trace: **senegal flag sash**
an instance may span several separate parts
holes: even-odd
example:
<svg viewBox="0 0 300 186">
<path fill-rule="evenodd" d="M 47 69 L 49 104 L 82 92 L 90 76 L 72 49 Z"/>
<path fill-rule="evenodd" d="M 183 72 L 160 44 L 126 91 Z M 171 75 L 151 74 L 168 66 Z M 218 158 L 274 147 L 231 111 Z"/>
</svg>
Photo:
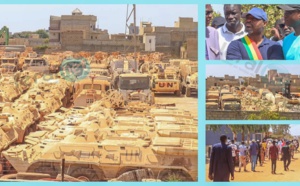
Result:
<svg viewBox="0 0 300 186">
<path fill-rule="evenodd" d="M 246 37 L 241 38 L 243 44 L 245 48 L 250 59 L 251 60 L 263 60 L 263 59 L 259 50 L 255 42 L 251 40 L 248 36 L 244 36 Z"/>
</svg>

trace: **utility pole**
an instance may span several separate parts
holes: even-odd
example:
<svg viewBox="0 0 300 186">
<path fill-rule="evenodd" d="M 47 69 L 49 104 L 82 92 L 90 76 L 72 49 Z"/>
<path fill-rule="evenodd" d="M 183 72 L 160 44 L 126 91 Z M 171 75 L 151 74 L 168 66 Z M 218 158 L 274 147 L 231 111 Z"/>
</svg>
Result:
<svg viewBox="0 0 300 186">
<path fill-rule="evenodd" d="M 126 42 L 129 38 L 129 36 L 133 36 L 134 52 L 134 60 L 137 68 L 138 68 L 137 53 L 136 55 L 137 45 L 136 28 L 136 5 L 134 4 L 133 3 L 132 8 L 128 16 L 129 5 L 127 5 L 126 23 L 125 32 L 125 40 Z M 134 33 L 130 34 L 130 20 L 132 17 L 133 15 L 133 32 Z M 129 44 L 130 45 L 126 47 L 124 44 L 124 53 L 126 53 L 130 47 L 133 47 Z"/>
</svg>

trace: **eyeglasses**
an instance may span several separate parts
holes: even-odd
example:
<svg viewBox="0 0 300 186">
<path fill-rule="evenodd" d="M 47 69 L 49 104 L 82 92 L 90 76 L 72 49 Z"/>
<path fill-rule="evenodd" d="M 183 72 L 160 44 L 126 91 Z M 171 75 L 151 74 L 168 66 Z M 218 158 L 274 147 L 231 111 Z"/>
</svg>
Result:
<svg viewBox="0 0 300 186">
<path fill-rule="evenodd" d="M 206 11 L 206 16 L 207 16 L 213 13 L 213 11 Z"/>
<path fill-rule="evenodd" d="M 285 26 L 285 24 L 279 24 L 279 25 L 280 28 L 284 28 Z"/>
</svg>

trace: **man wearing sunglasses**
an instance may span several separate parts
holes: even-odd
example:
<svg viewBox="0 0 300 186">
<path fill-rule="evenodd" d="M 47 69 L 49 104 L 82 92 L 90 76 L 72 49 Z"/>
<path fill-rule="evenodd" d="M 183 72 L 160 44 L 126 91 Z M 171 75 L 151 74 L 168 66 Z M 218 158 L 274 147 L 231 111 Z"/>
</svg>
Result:
<svg viewBox="0 0 300 186">
<path fill-rule="evenodd" d="M 245 23 L 245 30 L 248 34 L 244 37 L 240 39 L 231 42 L 228 47 L 226 59 L 229 60 L 273 60 L 273 59 L 277 60 L 284 59 L 281 45 L 274 41 L 267 39 L 264 35 L 265 28 L 267 24 L 268 18 L 266 13 L 260 8 L 254 7 L 248 13 L 244 14 L 245 20 L 244 25 Z"/>
<path fill-rule="evenodd" d="M 209 60 L 216 60 L 220 59 L 220 51 L 218 37 L 218 33 L 216 29 L 210 26 L 209 26 L 211 22 L 212 18 L 212 14 L 213 12 L 212 7 L 210 4 L 206 4 L 206 54 L 206 59 Z"/>
<path fill-rule="evenodd" d="M 277 7 L 284 10 L 284 20 L 286 25 L 291 27 L 295 30 L 283 39 L 283 51 L 285 59 L 290 60 L 299 60 L 300 58 L 300 36 L 299 38 L 300 32 L 300 4 L 289 4 L 285 5 L 280 5 Z"/>
<path fill-rule="evenodd" d="M 273 36 L 270 39 L 270 40 L 279 42 L 281 45 L 282 47 L 283 43 L 283 39 L 293 31 L 293 28 L 292 27 L 288 27 L 288 26 L 284 24 L 284 20 L 283 19 L 279 19 L 277 20 L 276 21 L 274 26 L 271 30 L 271 32 Z"/>
</svg>

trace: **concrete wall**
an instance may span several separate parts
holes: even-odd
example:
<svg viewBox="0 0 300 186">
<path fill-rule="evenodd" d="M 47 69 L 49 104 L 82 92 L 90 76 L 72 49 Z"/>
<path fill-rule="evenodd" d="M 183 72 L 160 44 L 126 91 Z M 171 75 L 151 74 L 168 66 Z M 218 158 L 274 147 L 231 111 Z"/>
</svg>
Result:
<svg viewBox="0 0 300 186">
<path fill-rule="evenodd" d="M 62 33 L 61 32 L 62 46 L 63 48 L 67 46 L 75 46 L 82 45 L 83 43 L 83 31 L 66 31 Z"/>
<path fill-rule="evenodd" d="M 206 120 L 246 120 L 248 115 L 253 114 L 257 114 L 260 112 L 258 111 L 231 111 L 213 110 L 207 110 L 206 113 Z M 300 112 L 279 112 L 279 115 L 282 117 L 287 117 L 287 119 L 298 120 L 300 119 Z"/>
</svg>

